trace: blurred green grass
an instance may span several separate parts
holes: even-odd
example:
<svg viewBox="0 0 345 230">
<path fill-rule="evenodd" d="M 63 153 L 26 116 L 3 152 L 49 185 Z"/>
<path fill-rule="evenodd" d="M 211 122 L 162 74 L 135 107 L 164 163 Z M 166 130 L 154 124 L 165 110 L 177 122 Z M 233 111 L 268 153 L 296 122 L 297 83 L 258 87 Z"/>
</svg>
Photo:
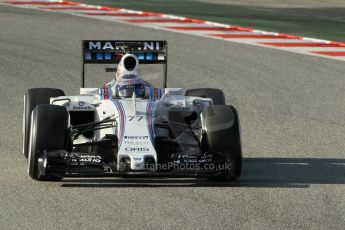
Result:
<svg viewBox="0 0 345 230">
<path fill-rule="evenodd" d="M 327 17 L 327 15 L 323 17 L 313 15 L 313 11 L 317 11 L 320 9 L 295 9 L 269 8 L 249 6 L 242 6 L 226 4 L 217 4 L 200 2 L 193 0 L 176 0 L 172 1 L 160 0 L 77 0 L 77 1 L 89 4 L 117 7 L 138 10 L 157 12 L 161 12 L 169 14 L 200 19 L 233 25 L 249 27 L 256 29 L 289 34 L 316 38 L 337 41 L 341 41 L 345 42 L 345 23 L 334 17 Z M 338 10 L 340 9 L 328 9 L 331 15 L 332 10 Z"/>
</svg>

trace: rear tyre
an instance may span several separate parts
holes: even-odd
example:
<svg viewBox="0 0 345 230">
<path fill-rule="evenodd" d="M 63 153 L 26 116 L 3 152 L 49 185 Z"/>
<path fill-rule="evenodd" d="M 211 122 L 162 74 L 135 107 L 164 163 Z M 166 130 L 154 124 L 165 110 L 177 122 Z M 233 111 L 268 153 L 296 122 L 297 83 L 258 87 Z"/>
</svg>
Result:
<svg viewBox="0 0 345 230">
<path fill-rule="evenodd" d="M 49 175 L 43 176 L 38 176 L 38 158 L 42 156 L 44 150 L 48 151 L 63 150 L 67 150 L 68 142 L 67 134 L 68 120 L 69 115 L 65 107 L 54 105 L 39 105 L 32 111 L 30 132 L 29 141 L 28 170 L 29 175 L 32 179 L 39 180 L 60 180 L 63 178 L 60 176 Z"/>
<path fill-rule="evenodd" d="M 210 88 L 201 88 L 197 89 L 190 89 L 186 91 L 185 95 L 188 96 L 193 96 L 207 98 L 212 98 L 213 100 L 213 104 L 216 105 L 225 105 L 225 96 L 222 90 L 218 89 Z"/>
<path fill-rule="evenodd" d="M 23 122 L 23 154 L 27 159 L 28 155 L 29 139 L 29 133 L 31 120 L 31 115 L 32 111 L 37 105 L 42 104 L 49 104 L 50 102 L 50 98 L 54 97 L 65 96 L 64 92 L 63 91 L 59 89 L 49 88 L 32 88 L 34 89 L 30 89 L 25 93 L 24 98 Z"/>
<path fill-rule="evenodd" d="M 238 113 L 234 107 L 229 105 L 216 105 L 205 108 L 201 115 L 203 132 L 204 132 L 202 139 L 202 146 L 205 152 L 212 154 L 214 164 L 219 166 L 219 172 L 208 179 L 215 180 L 223 180 L 230 181 L 238 179 L 241 175 L 242 167 L 242 155 L 239 122 Z"/>
</svg>

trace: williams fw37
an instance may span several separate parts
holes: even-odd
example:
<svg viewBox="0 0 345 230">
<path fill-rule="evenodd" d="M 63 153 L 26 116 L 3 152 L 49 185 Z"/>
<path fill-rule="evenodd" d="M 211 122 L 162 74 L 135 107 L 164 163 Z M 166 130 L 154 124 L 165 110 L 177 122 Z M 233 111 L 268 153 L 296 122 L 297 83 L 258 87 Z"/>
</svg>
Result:
<svg viewBox="0 0 345 230">
<path fill-rule="evenodd" d="M 220 89 L 207 88 L 191 89 L 167 88 L 167 41 L 115 41 L 85 40 L 82 44 L 82 82 L 79 96 L 66 96 L 63 90 L 51 88 L 31 88 L 24 94 L 23 131 L 23 155 L 29 159 L 27 168 L 30 178 L 37 180 L 60 180 L 65 177 L 139 176 L 206 177 L 213 180 L 236 180 L 241 176 L 242 158 L 239 119 L 236 109 L 230 105 L 226 105 L 224 93 Z M 100 88 L 85 88 L 86 66 L 102 66 L 103 74 L 111 74 L 113 79 Z M 159 85 L 151 83 L 152 78 L 145 78 L 145 74 L 141 74 L 144 67 L 159 67 L 164 67 L 159 79 Z M 106 64 L 112 68 L 105 68 Z M 151 77 L 158 74 L 152 73 Z"/>
</svg>

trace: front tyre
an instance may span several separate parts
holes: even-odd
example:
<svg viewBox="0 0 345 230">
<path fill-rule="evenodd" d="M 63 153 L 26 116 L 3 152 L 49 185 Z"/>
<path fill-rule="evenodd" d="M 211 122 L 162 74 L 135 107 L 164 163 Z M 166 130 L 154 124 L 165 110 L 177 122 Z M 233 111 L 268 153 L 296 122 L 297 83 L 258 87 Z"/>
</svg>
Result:
<svg viewBox="0 0 345 230">
<path fill-rule="evenodd" d="M 28 170 L 29 175 L 32 179 L 37 180 L 60 180 L 63 178 L 61 176 L 51 175 L 47 175 L 43 176 L 38 174 L 38 159 L 43 155 L 44 151 L 67 150 L 68 143 L 67 132 L 69 115 L 65 107 L 54 105 L 39 105 L 32 111 L 31 120 L 31 124 L 29 140 Z"/>
<path fill-rule="evenodd" d="M 242 156 L 239 121 L 238 114 L 235 108 L 229 105 L 216 105 L 207 107 L 202 113 L 201 116 L 203 133 L 202 140 L 202 147 L 204 151 L 209 153 L 212 155 L 213 163 L 219 166 L 220 170 L 216 175 L 209 178 L 212 180 L 223 180 L 230 181 L 238 179 L 241 175 L 242 167 Z"/>
<path fill-rule="evenodd" d="M 65 96 L 64 92 L 60 89 L 50 88 L 33 88 L 28 90 L 27 90 L 25 94 L 24 95 L 24 99 L 23 120 L 23 154 L 26 158 L 28 157 L 29 139 L 29 135 L 31 120 L 31 114 L 33 110 L 37 105 L 42 104 L 50 104 L 50 98 L 54 97 Z"/>
</svg>

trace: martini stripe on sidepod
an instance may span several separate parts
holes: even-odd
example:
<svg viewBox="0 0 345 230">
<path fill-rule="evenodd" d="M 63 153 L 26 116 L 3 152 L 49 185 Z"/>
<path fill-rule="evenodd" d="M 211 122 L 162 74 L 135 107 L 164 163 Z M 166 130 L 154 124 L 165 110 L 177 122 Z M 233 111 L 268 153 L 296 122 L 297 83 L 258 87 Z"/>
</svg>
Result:
<svg viewBox="0 0 345 230">
<path fill-rule="evenodd" d="M 153 109 L 152 109 L 154 106 L 155 102 L 151 100 L 148 100 L 147 105 L 146 111 L 147 117 L 146 116 L 147 127 L 149 134 L 152 145 L 153 144 L 154 138 L 153 122 L 152 113 Z"/>
<path fill-rule="evenodd" d="M 109 99 L 112 99 L 113 97 L 112 90 L 110 86 L 106 88 L 108 88 Z"/>
<path fill-rule="evenodd" d="M 99 91 L 99 92 L 101 99 L 104 99 L 104 88 L 100 88 Z"/>
<path fill-rule="evenodd" d="M 119 132 L 117 133 L 121 134 L 118 136 L 118 147 L 119 149 L 122 143 L 123 137 L 125 126 L 125 116 L 124 111 L 122 105 L 119 101 L 115 100 L 114 99 L 114 103 L 119 113 L 119 119 L 120 121 Z"/>
<path fill-rule="evenodd" d="M 148 132 L 150 134 L 149 118 L 149 114 L 150 110 L 151 100 L 149 100 L 147 101 L 146 110 L 146 120 Z M 152 142 L 151 134 L 150 136 L 149 134 L 150 138 L 151 142 Z"/>
<path fill-rule="evenodd" d="M 108 88 L 109 87 L 105 87 L 104 90 L 104 99 L 109 99 Z"/>
<path fill-rule="evenodd" d="M 122 120 L 123 126 L 122 126 L 123 128 L 121 134 L 121 139 L 119 147 L 121 146 L 123 140 L 126 127 L 126 113 L 121 102 L 119 100 L 118 103 L 122 113 Z"/>
<path fill-rule="evenodd" d="M 162 89 L 158 89 L 158 100 L 162 99 L 161 98 L 161 93 Z"/>
<path fill-rule="evenodd" d="M 153 105 L 153 107 L 151 111 L 150 121 L 151 127 L 151 134 L 153 138 L 155 138 L 154 125 L 154 117 L 157 105 L 157 104 L 154 100 Z"/>
</svg>

